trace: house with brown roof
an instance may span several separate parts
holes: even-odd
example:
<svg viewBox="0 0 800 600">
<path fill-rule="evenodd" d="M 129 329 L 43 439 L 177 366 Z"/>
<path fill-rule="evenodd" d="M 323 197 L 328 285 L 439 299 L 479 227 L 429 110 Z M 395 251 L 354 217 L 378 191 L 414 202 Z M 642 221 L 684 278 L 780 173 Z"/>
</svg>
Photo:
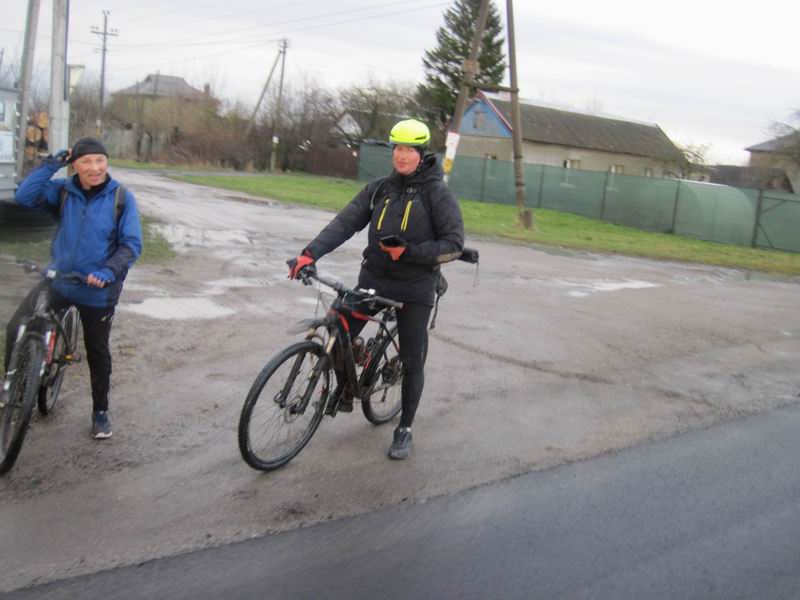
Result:
<svg viewBox="0 0 800 600">
<path fill-rule="evenodd" d="M 112 93 L 108 112 L 113 124 L 103 137 L 114 156 L 122 158 L 134 155 L 138 158 L 149 159 L 163 147 L 176 144 L 186 135 L 202 130 L 210 116 L 216 115 L 220 102 L 211 95 L 209 86 L 205 85 L 203 91 L 193 87 L 180 77 L 157 73 L 147 75 L 144 80 Z"/>
<path fill-rule="evenodd" d="M 594 115 L 526 102 L 520 104 L 524 163 L 652 177 L 663 177 L 674 171 L 674 167 L 681 159 L 680 151 L 658 125 L 624 119 Z M 460 129 L 459 155 L 513 161 L 511 102 L 479 91 L 465 112 Z"/>
<path fill-rule="evenodd" d="M 766 142 L 745 148 L 750 154 L 749 167 L 778 169 L 783 170 L 791 183 L 795 194 L 800 190 L 800 132 L 795 132 L 775 138 Z"/>
</svg>

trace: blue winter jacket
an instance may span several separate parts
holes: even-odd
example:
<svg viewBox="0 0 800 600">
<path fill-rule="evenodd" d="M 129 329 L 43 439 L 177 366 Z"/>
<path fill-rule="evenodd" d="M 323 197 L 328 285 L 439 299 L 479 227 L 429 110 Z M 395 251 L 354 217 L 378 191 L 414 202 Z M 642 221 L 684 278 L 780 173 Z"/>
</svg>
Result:
<svg viewBox="0 0 800 600">
<path fill-rule="evenodd" d="M 116 218 L 114 196 L 119 183 L 111 177 L 103 190 L 88 201 L 76 183 L 77 175 L 72 179 L 50 179 L 61 167 L 48 160 L 31 172 L 20 184 L 15 194 L 15 200 L 21 205 L 38 211 L 51 213 L 59 222 L 51 247 L 52 261 L 49 267 L 63 273 L 77 272 L 85 276 L 94 272 L 111 282 L 103 288 L 91 287 L 84 283 L 75 283 L 60 279 L 53 281 L 55 290 L 71 302 L 96 307 L 116 306 L 128 270 L 142 252 L 142 233 L 135 197 L 128 190 L 118 223 Z M 62 213 L 59 217 L 59 195 L 65 185 L 67 192 Z"/>
</svg>

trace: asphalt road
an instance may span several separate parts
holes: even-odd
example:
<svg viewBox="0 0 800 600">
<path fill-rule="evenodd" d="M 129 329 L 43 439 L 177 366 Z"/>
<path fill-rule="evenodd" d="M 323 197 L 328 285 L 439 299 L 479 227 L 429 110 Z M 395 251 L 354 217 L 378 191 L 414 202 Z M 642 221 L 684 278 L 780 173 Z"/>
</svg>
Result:
<svg viewBox="0 0 800 600">
<path fill-rule="evenodd" d="M 415 505 L 404 505 L 363 516 L 65 581 L 10 595 L 17 599 L 59 598 L 282 599 L 312 598 L 373 599 L 470 599 L 591 598 L 595 600 L 655 599 L 792 599 L 800 596 L 800 478 L 797 473 L 797 457 L 800 453 L 800 407 L 793 406 L 581 462 L 493 484 Z"/>
<path fill-rule="evenodd" d="M 428 503 L 468 490 L 795 403 L 800 385 L 800 282 L 726 269 L 468 240 L 482 255 L 477 288 L 474 268 L 462 263 L 446 266 L 449 283 L 431 339 L 424 394 L 414 426 L 415 449 L 410 459 L 401 463 L 385 458 L 392 427 L 372 427 L 358 412 L 326 419 L 306 449 L 284 469 L 265 475 L 247 468 L 237 452 L 236 428 L 243 400 L 255 375 L 276 350 L 296 339 L 287 326 L 317 311 L 317 291 L 286 280 L 286 264 L 333 215 L 167 180 L 156 174 L 120 170 L 119 176 L 179 252 L 168 265 L 135 265 L 128 278 L 112 334 L 114 369 L 111 408 L 114 437 L 103 444 L 89 439 L 88 375 L 85 363 L 70 371 L 54 416 L 35 421 L 13 471 L 0 484 L 0 592 L 220 546 L 352 517 L 364 518 L 390 507 Z M 359 236 L 320 262 L 320 270 L 354 282 L 364 237 Z M 31 283 L 6 257 L 0 257 L 0 322 Z"/>
</svg>

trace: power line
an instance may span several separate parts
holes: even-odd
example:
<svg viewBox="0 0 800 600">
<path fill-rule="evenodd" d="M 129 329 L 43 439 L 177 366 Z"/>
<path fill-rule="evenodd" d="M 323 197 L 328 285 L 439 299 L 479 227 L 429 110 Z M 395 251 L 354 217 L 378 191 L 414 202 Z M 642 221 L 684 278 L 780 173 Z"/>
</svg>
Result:
<svg viewBox="0 0 800 600">
<path fill-rule="evenodd" d="M 271 29 L 278 26 L 290 24 L 300 21 L 305 22 L 312 20 L 338 16 L 350 13 L 355 13 L 383 8 L 400 4 L 407 5 L 411 2 L 419 2 L 425 0 L 392 0 L 394 1 L 368 7 L 362 7 L 345 11 L 340 10 L 318 15 L 297 17 L 265 25 L 257 25 L 245 28 L 237 28 L 215 33 L 215 35 L 237 34 L 237 37 L 229 41 L 242 41 L 240 34 L 244 31 L 250 31 L 256 29 L 267 28 Z M 184 41 L 188 40 L 196 40 L 196 36 L 192 37 L 180 38 L 176 41 L 165 43 L 120 45 L 120 47 L 129 47 L 139 49 L 147 47 L 165 47 L 174 46 L 205 45 L 213 43 L 226 43 L 228 40 L 209 41 Z M 397 14 L 434 7 L 449 5 L 449 3 L 440 2 L 434 5 L 419 7 L 397 12 L 377 14 L 359 19 L 341 21 L 330 24 L 324 24 L 308 27 L 323 27 L 362 20 Z M 288 32 L 299 31 L 306 28 L 302 28 Z"/>
<path fill-rule="evenodd" d="M 118 37 L 118 33 L 116 29 L 108 30 L 108 21 L 109 11 L 105 10 L 103 12 L 104 19 L 102 32 L 99 28 L 92 26 L 91 33 L 102 36 L 102 50 L 99 105 L 101 116 L 103 111 L 104 103 L 105 71 L 106 67 L 107 39 L 110 36 Z"/>
<path fill-rule="evenodd" d="M 321 0 L 307 0 L 304 2 L 291 2 L 275 6 L 262 6 L 253 10 L 235 13 L 236 18 L 255 13 L 263 12 L 267 10 L 276 10 L 287 7 L 297 7 L 314 2 L 318 2 Z M 219 3 L 228 3 L 228 0 L 215 0 L 204 5 L 181 8 L 170 12 L 183 12 L 187 10 L 195 10 L 201 7 Z M 179 24 L 184 25 L 208 20 L 209 16 L 205 16 L 187 21 L 183 21 Z M 132 28 L 128 28 L 129 31 L 134 30 L 138 30 L 146 28 L 156 28 L 160 25 L 151 24 L 138 26 Z M 160 26 L 174 28 L 174 23 L 170 22 L 166 22 Z M 160 11 L 159 16 L 165 13 Z M 230 9 L 228 11 L 230 15 Z"/>
<path fill-rule="evenodd" d="M 290 33 L 324 27 L 328 27 L 356 22 L 401 14 L 434 8 L 449 6 L 450 2 L 439 2 L 430 5 L 364 17 L 331 23 L 315 25 L 282 32 L 282 36 Z M 212 58 L 242 52 L 266 45 L 278 40 L 274 39 L 262 40 L 249 44 L 242 48 L 239 48 L 224 52 L 217 52 L 202 56 L 194 56 L 184 59 L 180 59 L 169 61 L 168 64 L 177 64 Z M 157 63 L 142 64 L 124 67 L 115 69 L 118 71 L 122 71 L 145 68 L 164 65 L 164 60 Z M 247 43 L 247 41 L 240 40 L 239 43 Z M 392 4 L 398 4 L 398 2 L 393 2 Z"/>
</svg>

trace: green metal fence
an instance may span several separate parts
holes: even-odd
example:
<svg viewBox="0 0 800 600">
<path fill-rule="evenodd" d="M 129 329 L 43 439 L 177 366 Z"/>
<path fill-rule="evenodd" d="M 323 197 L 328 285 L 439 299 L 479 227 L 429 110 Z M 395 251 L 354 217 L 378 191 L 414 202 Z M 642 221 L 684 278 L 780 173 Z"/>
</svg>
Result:
<svg viewBox="0 0 800 600">
<path fill-rule="evenodd" d="M 675 233 L 705 240 L 800 252 L 800 195 L 735 187 L 691 181 L 643 177 L 525 164 L 524 169 L 526 188 L 525 201 L 526 207 L 553 209 L 650 231 Z M 513 162 L 490 159 L 457 156 L 448 185 L 457 197 L 484 202 L 515 205 Z M 391 149 L 383 146 L 362 146 L 359 161 L 359 180 L 368 180 L 391 172 Z"/>
</svg>

